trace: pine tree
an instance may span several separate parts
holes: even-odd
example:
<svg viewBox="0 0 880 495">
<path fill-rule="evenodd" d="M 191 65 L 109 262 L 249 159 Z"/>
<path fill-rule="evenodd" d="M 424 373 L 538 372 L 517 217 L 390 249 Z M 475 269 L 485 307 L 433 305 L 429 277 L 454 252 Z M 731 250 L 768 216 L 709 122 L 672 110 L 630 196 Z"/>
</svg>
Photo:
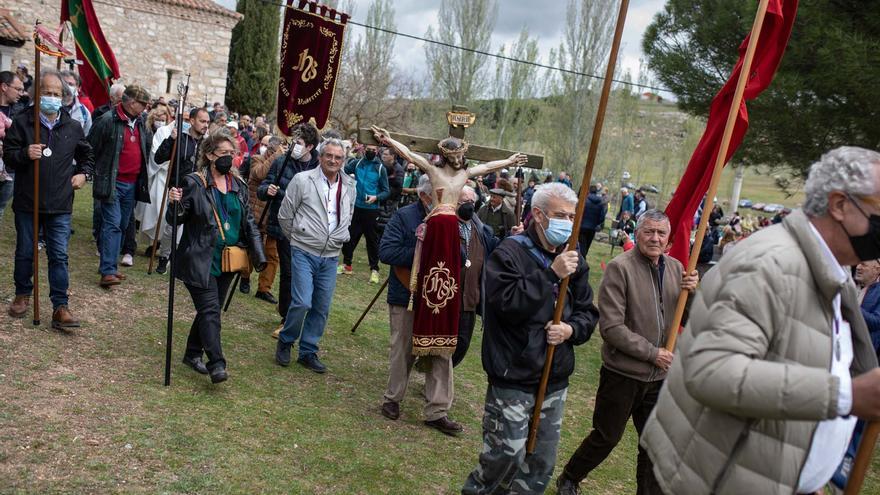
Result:
<svg viewBox="0 0 880 495">
<path fill-rule="evenodd" d="M 252 115 L 271 112 L 275 104 L 279 74 L 278 63 L 278 36 L 280 20 L 280 11 L 276 4 L 257 0 L 238 0 L 236 11 L 244 16 L 232 31 L 228 68 L 226 103 L 231 110 L 244 114 Z"/>
</svg>

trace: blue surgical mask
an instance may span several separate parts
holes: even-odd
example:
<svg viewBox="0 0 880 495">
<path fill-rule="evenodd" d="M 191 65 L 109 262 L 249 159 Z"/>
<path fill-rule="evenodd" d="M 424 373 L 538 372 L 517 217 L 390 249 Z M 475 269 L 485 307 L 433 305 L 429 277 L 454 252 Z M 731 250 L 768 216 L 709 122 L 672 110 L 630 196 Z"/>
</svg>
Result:
<svg viewBox="0 0 880 495">
<path fill-rule="evenodd" d="M 40 101 L 40 109 L 43 114 L 49 115 L 58 113 L 62 105 L 62 101 L 60 97 L 45 96 L 41 96 Z"/>
<path fill-rule="evenodd" d="M 568 241 L 571 235 L 573 226 L 573 222 L 566 219 L 560 219 L 550 218 L 548 227 L 544 228 L 544 234 L 548 243 L 555 247 L 559 246 Z"/>
<path fill-rule="evenodd" d="M 191 127 L 191 123 L 187 122 L 183 122 L 182 125 L 182 132 L 187 134 Z"/>
</svg>

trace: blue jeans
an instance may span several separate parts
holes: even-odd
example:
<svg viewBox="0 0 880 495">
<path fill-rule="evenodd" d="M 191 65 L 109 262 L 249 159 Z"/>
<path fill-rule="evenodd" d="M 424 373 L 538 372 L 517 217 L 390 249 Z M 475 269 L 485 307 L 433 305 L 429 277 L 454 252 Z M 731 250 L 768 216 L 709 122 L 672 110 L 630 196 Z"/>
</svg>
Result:
<svg viewBox="0 0 880 495">
<path fill-rule="evenodd" d="M 292 344 L 299 338 L 299 358 L 318 353 L 318 343 L 324 332 L 337 279 L 336 270 L 338 257 L 321 257 L 310 254 L 295 247 L 291 247 L 291 266 L 292 270 L 291 299 L 282 331 L 279 335 L 279 341 L 285 344 Z"/>
<path fill-rule="evenodd" d="M 6 207 L 12 198 L 14 190 L 14 181 L 11 180 L 7 181 L 0 181 L 0 219 L 2 219 Z"/>
<path fill-rule="evenodd" d="M 118 270 L 117 263 L 121 247 L 122 238 L 128 226 L 135 203 L 135 185 L 116 181 L 116 198 L 109 201 L 102 201 L 101 206 L 102 223 L 99 245 L 100 255 L 100 275 L 109 275 L 116 274 Z"/>
<path fill-rule="evenodd" d="M 55 309 L 62 305 L 68 305 L 68 297 L 67 292 L 69 285 L 68 260 L 68 245 L 71 227 L 71 214 L 56 214 L 52 215 L 40 215 L 40 224 L 45 237 L 48 262 L 48 275 L 50 290 L 50 299 Z M 14 267 L 14 278 L 16 295 L 31 295 L 33 290 L 33 242 L 34 238 L 33 225 L 33 217 L 31 213 L 15 213 L 15 225 L 17 234 Z"/>
</svg>

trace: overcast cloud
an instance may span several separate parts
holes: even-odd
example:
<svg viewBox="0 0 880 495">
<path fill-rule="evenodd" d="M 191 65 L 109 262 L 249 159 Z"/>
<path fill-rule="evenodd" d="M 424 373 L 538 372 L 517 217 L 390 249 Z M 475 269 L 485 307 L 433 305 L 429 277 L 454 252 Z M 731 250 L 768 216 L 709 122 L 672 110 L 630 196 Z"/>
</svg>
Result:
<svg viewBox="0 0 880 495">
<path fill-rule="evenodd" d="M 546 0 L 539 2 L 532 0 L 499 0 L 498 16 L 492 39 L 492 52 L 497 52 L 502 44 L 509 45 L 517 39 L 522 28 L 527 27 L 531 36 L 538 39 L 541 62 L 547 63 L 550 50 L 559 46 L 565 24 L 567 0 Z M 656 13 L 663 8 L 666 0 L 631 0 L 623 37 L 619 63 L 624 71 L 630 70 L 635 80 L 639 69 L 639 61 L 642 56 L 641 45 L 642 35 Z M 422 37 L 429 26 L 437 22 L 440 0 L 392 0 L 397 31 Z M 409 71 L 414 78 L 422 79 L 428 76 L 424 53 L 424 42 L 398 37 L 395 46 L 395 62 L 398 68 Z M 354 0 L 353 20 L 364 23 L 371 0 Z M 356 37 L 363 35 L 365 28 L 350 25 L 346 35 Z M 234 9 L 235 0 L 214 0 L 221 4 Z M 610 8 L 617 10 L 619 3 L 608 2 Z"/>
</svg>

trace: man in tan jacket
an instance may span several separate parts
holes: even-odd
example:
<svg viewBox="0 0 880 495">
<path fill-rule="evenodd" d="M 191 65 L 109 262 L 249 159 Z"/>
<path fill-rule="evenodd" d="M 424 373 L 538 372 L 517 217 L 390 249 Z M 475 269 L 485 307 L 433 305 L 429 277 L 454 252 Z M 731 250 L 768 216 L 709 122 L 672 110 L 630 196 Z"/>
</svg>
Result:
<svg viewBox="0 0 880 495">
<path fill-rule="evenodd" d="M 648 210 L 639 218 L 636 229 L 637 248 L 623 253 L 609 263 L 599 289 L 599 327 L 603 338 L 602 357 L 603 361 L 592 423 L 593 429 L 570 459 L 557 482 L 558 494 L 563 495 L 578 494 L 578 484 L 609 455 L 620 440 L 630 416 L 639 434 L 654 406 L 673 356 L 664 348 L 666 330 L 675 310 L 677 298 L 682 289 L 694 291 L 698 283 L 697 272 L 685 276 L 680 262 L 666 255 L 671 227 L 667 215 L 657 210 Z M 650 460 L 644 450 L 639 448 L 637 474 L 638 494 L 661 494 L 653 475 Z"/>
<path fill-rule="evenodd" d="M 820 492 L 836 470 L 846 450 L 857 417 L 873 420 L 880 418 L 880 371 L 848 268 L 861 260 L 880 259 L 880 153 L 844 146 L 827 153 L 811 167 L 806 183 L 803 211 L 795 210 L 780 224 L 762 230 L 740 243 L 707 275 L 690 309 L 690 320 L 679 342 L 677 357 L 640 441 L 654 463 L 654 474 L 666 494 L 806 494 Z"/>
</svg>

